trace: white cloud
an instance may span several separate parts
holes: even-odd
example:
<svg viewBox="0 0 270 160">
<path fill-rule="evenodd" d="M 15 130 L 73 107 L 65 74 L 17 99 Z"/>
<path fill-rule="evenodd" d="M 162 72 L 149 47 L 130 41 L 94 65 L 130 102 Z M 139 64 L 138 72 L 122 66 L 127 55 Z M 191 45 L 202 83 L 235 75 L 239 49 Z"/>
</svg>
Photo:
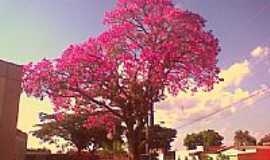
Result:
<svg viewBox="0 0 270 160">
<path fill-rule="evenodd" d="M 252 57 L 257 58 L 264 57 L 268 55 L 269 53 L 269 49 L 270 48 L 266 47 L 259 46 L 257 47 L 250 52 L 252 53 L 250 53 Z"/>
<path fill-rule="evenodd" d="M 215 129 L 222 132 L 222 134 L 227 136 L 224 142 L 229 145 L 231 144 L 232 134 L 232 130 L 234 130 L 231 125 L 225 126 L 226 122 L 225 120 L 227 116 L 234 114 L 248 107 L 250 107 L 264 96 L 264 92 L 268 89 L 270 85 L 262 84 L 252 91 L 243 88 L 243 81 L 250 80 L 259 73 L 255 66 L 257 65 L 255 57 L 251 57 L 255 59 L 245 60 L 241 62 L 232 64 L 232 65 L 225 69 L 221 70 L 220 77 L 224 78 L 224 82 L 217 84 L 211 92 L 199 92 L 192 96 L 190 93 L 181 93 L 176 96 L 169 95 L 165 100 L 157 104 L 156 105 L 156 110 L 155 119 L 157 122 L 164 121 L 166 127 L 178 128 L 179 133 L 176 141 L 173 146 L 178 149 L 182 147 L 183 138 L 187 133 L 196 132 L 207 129 L 212 126 L 215 126 Z M 259 55 L 259 49 L 253 53 L 256 57 L 260 57 L 260 61 L 266 59 L 269 51 L 265 47 Z M 212 115 L 213 112 L 224 109 L 226 111 Z M 223 123 L 220 127 L 215 122 Z M 240 103 L 235 103 L 244 99 L 246 100 Z M 252 99 L 245 99 L 247 97 L 252 97 Z M 186 124 L 191 124 L 183 127 L 182 126 Z M 204 118 L 210 115 L 210 117 L 205 119 Z M 189 122 L 196 121 L 196 123 L 191 123 Z M 233 107 L 229 105 L 233 103 Z M 228 110 L 224 108 L 229 107 Z M 256 94 L 258 96 L 252 96 Z"/>
<path fill-rule="evenodd" d="M 240 63 L 236 63 L 226 69 L 221 71 L 220 75 L 225 81 L 215 86 L 215 87 L 212 91 L 207 93 L 203 92 L 199 92 L 192 96 L 191 94 L 187 93 L 181 93 L 175 97 L 170 95 L 163 101 L 157 104 L 156 116 L 156 121 L 164 121 L 166 126 L 173 127 L 183 123 L 183 121 L 195 119 L 206 115 L 215 111 L 219 109 L 224 108 L 233 103 L 250 95 L 250 92 L 241 88 L 240 86 L 241 82 L 249 76 L 251 72 L 249 62 L 246 60 Z M 237 111 L 237 106 L 229 110 L 229 112 L 233 113 Z M 246 104 L 251 104 L 250 102 Z"/>
<path fill-rule="evenodd" d="M 220 76 L 220 77 L 224 78 L 224 82 L 217 86 L 218 87 L 222 87 L 219 89 L 223 89 L 230 86 L 237 87 L 239 87 L 240 83 L 242 82 L 245 77 L 246 79 L 249 74 L 250 76 L 251 71 L 250 67 L 250 63 L 246 60 L 242 61 L 244 62 L 236 63 L 232 65 L 228 68 L 224 70 L 221 71 Z"/>
</svg>

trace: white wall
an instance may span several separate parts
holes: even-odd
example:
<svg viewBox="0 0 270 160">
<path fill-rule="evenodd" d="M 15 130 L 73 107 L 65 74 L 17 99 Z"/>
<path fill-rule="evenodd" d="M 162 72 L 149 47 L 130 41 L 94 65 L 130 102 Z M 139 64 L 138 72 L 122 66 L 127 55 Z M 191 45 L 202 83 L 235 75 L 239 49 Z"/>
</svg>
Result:
<svg viewBox="0 0 270 160">
<path fill-rule="evenodd" d="M 189 155 L 195 152 L 193 151 L 195 150 L 178 150 L 180 151 L 176 151 L 175 154 L 175 160 L 187 160 L 185 159 L 187 156 L 188 160 L 193 160 L 193 156 Z M 200 159 L 196 156 L 195 155 L 196 160 L 198 160 Z"/>
</svg>

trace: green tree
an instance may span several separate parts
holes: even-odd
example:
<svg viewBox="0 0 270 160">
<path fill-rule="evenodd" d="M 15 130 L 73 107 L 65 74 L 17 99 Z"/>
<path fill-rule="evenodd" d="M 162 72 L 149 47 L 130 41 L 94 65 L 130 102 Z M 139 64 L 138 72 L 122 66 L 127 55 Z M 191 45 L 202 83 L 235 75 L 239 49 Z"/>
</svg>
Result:
<svg viewBox="0 0 270 160">
<path fill-rule="evenodd" d="M 189 149 L 196 149 L 197 146 L 204 146 L 207 150 L 207 147 L 214 146 L 221 146 L 223 144 L 222 142 L 224 138 L 223 136 L 222 136 L 217 132 L 213 130 L 207 129 L 209 130 L 202 131 L 198 133 L 196 133 L 188 134 L 184 139 L 184 145 Z"/>
<path fill-rule="evenodd" d="M 249 132 L 250 131 L 245 131 L 239 130 L 235 132 L 234 141 L 234 146 L 243 146 L 256 145 L 257 140 L 256 139 L 256 138 L 250 135 Z"/>
<path fill-rule="evenodd" d="M 229 160 L 231 159 L 227 156 L 222 154 L 220 154 L 217 156 L 217 160 Z"/>
<path fill-rule="evenodd" d="M 163 127 L 162 127 L 159 125 L 155 125 L 149 129 L 149 133 L 150 135 L 149 140 L 149 144 L 151 149 L 161 149 L 165 151 L 165 152 L 170 150 L 171 148 L 171 142 L 173 142 L 174 141 L 176 137 L 177 131 L 174 129 Z"/>
<path fill-rule="evenodd" d="M 156 125 L 149 127 L 149 137 L 147 141 L 146 138 L 146 129 L 140 134 L 142 145 L 139 146 L 140 151 L 143 153 L 145 150 L 145 143 L 148 142 L 149 148 L 153 152 L 154 152 L 160 149 L 164 151 L 164 153 L 165 153 L 171 149 L 171 142 L 173 142 L 175 140 L 177 132 L 175 129 L 164 127 L 159 126 L 161 125 Z"/>
<path fill-rule="evenodd" d="M 73 114 L 64 114 L 60 120 L 57 120 L 57 115 L 54 114 L 50 115 L 41 112 L 40 117 L 41 123 L 34 126 L 39 128 L 39 129 L 32 131 L 32 135 L 40 139 L 45 142 L 57 144 L 60 137 L 66 141 L 66 146 L 75 146 L 79 153 L 83 150 L 86 149 L 93 153 L 97 148 L 102 148 L 110 150 L 114 149 L 115 143 L 122 144 L 121 136 L 122 130 L 120 124 L 116 129 L 115 133 L 110 139 L 108 136 L 108 132 L 105 127 L 99 126 L 101 127 L 96 127 L 88 128 L 84 126 L 89 115 L 88 113 L 82 114 L 80 116 Z M 102 114 L 101 112 L 96 114 Z"/>
<path fill-rule="evenodd" d="M 265 136 L 261 138 L 258 144 L 259 145 L 263 145 L 263 143 L 270 143 L 270 134 L 266 134 Z"/>
<path fill-rule="evenodd" d="M 209 157 L 208 155 L 207 160 L 214 160 L 213 157 Z"/>
</svg>

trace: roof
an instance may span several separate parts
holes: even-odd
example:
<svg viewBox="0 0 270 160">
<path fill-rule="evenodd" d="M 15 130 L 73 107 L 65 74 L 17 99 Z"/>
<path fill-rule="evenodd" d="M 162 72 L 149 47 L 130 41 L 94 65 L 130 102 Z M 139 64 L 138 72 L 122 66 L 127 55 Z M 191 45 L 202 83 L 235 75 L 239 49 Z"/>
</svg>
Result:
<svg viewBox="0 0 270 160">
<path fill-rule="evenodd" d="M 223 148 L 219 150 L 217 151 L 220 152 L 234 148 L 236 147 L 233 146 L 228 146 Z"/>
<path fill-rule="evenodd" d="M 211 147 L 207 147 L 204 153 L 211 153 L 209 154 L 213 153 L 211 154 L 218 153 L 223 150 L 229 148 L 225 146 L 209 146 Z"/>
<path fill-rule="evenodd" d="M 6 63 L 12 65 L 14 65 L 20 67 L 23 65 L 19 65 L 12 62 L 7 61 L 0 59 L 0 62 Z"/>
<path fill-rule="evenodd" d="M 241 147 L 236 147 L 236 148 L 241 150 L 244 149 L 270 149 L 270 146 L 239 146 Z"/>
<path fill-rule="evenodd" d="M 269 149 L 270 151 L 270 146 L 238 146 L 240 147 L 232 146 L 228 146 L 230 147 L 226 147 L 222 149 L 218 150 L 218 152 L 227 151 L 225 150 L 234 149 L 241 151 L 243 151 L 247 149 L 256 149 L 254 150 L 259 149 Z"/>
</svg>

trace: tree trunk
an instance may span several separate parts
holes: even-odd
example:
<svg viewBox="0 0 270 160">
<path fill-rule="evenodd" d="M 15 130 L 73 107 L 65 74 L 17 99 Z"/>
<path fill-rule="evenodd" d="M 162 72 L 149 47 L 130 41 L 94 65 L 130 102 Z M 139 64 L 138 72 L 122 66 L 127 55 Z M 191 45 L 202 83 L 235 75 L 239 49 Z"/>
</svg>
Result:
<svg viewBox="0 0 270 160">
<path fill-rule="evenodd" d="M 136 129 L 132 128 L 135 126 L 132 124 L 127 124 L 128 134 L 127 133 L 128 145 L 128 149 L 129 153 L 128 154 L 129 160 L 139 160 L 140 158 L 140 151 L 139 147 L 140 143 L 140 137 L 139 133 L 136 132 Z"/>
<path fill-rule="evenodd" d="M 77 148 L 77 152 L 79 156 L 80 154 L 81 156 L 82 148 Z"/>
<path fill-rule="evenodd" d="M 139 160 L 140 156 L 140 154 L 138 146 L 136 142 L 134 142 L 138 140 L 133 139 L 135 140 L 130 140 L 129 138 L 128 143 L 129 154 L 128 157 L 129 155 L 129 160 Z"/>
</svg>

